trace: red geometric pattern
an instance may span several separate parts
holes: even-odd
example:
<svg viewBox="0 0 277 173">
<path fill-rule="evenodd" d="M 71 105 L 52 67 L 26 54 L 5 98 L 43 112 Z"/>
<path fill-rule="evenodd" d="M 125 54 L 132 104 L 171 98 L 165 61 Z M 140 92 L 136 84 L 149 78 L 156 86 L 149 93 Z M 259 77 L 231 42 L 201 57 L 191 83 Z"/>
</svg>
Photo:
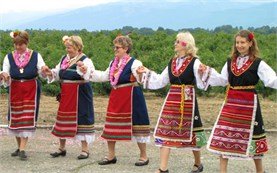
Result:
<svg viewBox="0 0 277 173">
<path fill-rule="evenodd" d="M 63 138 L 74 138 L 77 133 L 77 122 L 78 102 L 78 98 L 79 84 L 77 83 L 62 83 L 61 88 L 62 94 L 61 92 L 61 96 L 60 105 L 59 106 L 55 124 L 52 131 L 52 134 L 58 137 Z"/>
<path fill-rule="evenodd" d="M 238 69 L 236 64 L 237 60 L 237 59 L 236 57 L 233 61 L 232 59 L 231 65 L 231 69 L 232 73 L 236 76 L 239 76 L 247 70 L 252 65 L 254 61 L 253 61 L 249 59 L 248 60 L 244 65 L 243 63 L 243 66 L 239 69 Z"/>
<path fill-rule="evenodd" d="M 212 132 L 209 143 L 208 148 L 210 150 L 218 153 L 223 154 L 238 156 L 247 156 L 249 155 L 252 138 L 255 118 L 256 104 L 253 92 L 249 92 L 233 90 L 229 90 L 228 94 L 227 99 L 220 113 L 220 115 Z"/>
<path fill-rule="evenodd" d="M 173 58 L 171 66 L 171 70 L 172 74 L 176 77 L 180 76 L 186 69 L 188 65 L 189 65 L 193 58 L 194 57 L 189 57 L 185 58 L 185 62 L 184 60 L 183 63 L 181 67 L 176 71 L 175 68 L 176 70 L 176 62 L 177 58 Z"/>
<path fill-rule="evenodd" d="M 10 87 L 10 121 L 9 128 L 12 129 L 21 129 L 34 128 L 35 126 L 36 103 L 36 98 L 37 84 L 35 78 L 34 80 L 22 81 L 20 81 L 12 80 Z"/>
<path fill-rule="evenodd" d="M 159 139 L 175 141 L 192 142 L 192 136 L 194 108 L 194 88 L 190 86 L 178 85 L 172 85 L 169 92 L 164 105 L 156 128 L 154 133 L 154 137 Z M 181 98 L 183 94 L 184 98 Z M 183 113 L 180 111 L 183 110 Z"/>
<path fill-rule="evenodd" d="M 101 136 L 104 139 L 111 141 L 130 141 L 132 136 L 132 100 L 133 86 L 127 86 L 119 88 L 111 90 L 108 107 L 105 124 L 103 132 Z"/>
</svg>

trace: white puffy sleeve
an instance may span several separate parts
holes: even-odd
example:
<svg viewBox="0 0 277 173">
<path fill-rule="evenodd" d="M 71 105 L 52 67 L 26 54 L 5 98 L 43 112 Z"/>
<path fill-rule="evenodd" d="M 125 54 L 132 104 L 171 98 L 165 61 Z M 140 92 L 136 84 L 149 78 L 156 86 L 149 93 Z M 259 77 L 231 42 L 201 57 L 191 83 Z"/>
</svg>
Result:
<svg viewBox="0 0 277 173">
<path fill-rule="evenodd" d="M 142 62 L 138 60 L 135 59 L 131 67 L 132 74 L 133 74 L 137 81 L 140 81 L 139 76 L 136 71 L 138 67 L 142 66 Z"/>
<path fill-rule="evenodd" d="M 89 80 L 89 76 L 90 78 L 91 71 L 95 71 L 95 67 L 91 59 L 89 58 L 85 58 L 83 61 L 84 64 L 87 68 L 87 72 L 85 74 L 81 72 L 79 67 L 77 65 L 77 73 L 81 76 L 86 80 Z"/>
<path fill-rule="evenodd" d="M 95 70 L 91 70 L 90 73 L 89 80 L 93 82 L 105 82 L 109 81 L 109 76 L 110 66 L 112 62 L 113 61 L 111 61 L 108 67 L 105 71 Z"/>
<path fill-rule="evenodd" d="M 144 88 L 149 89 L 155 90 L 158 89 L 165 87 L 166 85 L 170 83 L 168 71 L 168 67 L 166 67 L 161 74 L 157 74 L 156 72 L 148 70 L 147 72 L 143 74 L 142 80 Z"/>
<path fill-rule="evenodd" d="M 258 68 L 258 75 L 263 82 L 266 87 L 270 87 L 276 89 L 277 89 L 277 79 L 276 72 L 267 64 L 263 61 L 261 61 Z"/>
<path fill-rule="evenodd" d="M 199 89 L 204 89 L 205 87 L 205 83 L 203 82 L 201 77 L 198 72 L 199 68 L 199 67 L 201 63 L 199 59 L 196 59 L 194 63 L 193 68 L 194 75 L 196 79 L 196 84 Z"/>
<path fill-rule="evenodd" d="M 56 67 L 52 69 L 51 68 L 52 76 L 53 77 L 49 77 L 48 75 L 47 80 L 48 83 L 52 83 L 52 82 L 60 80 L 59 76 L 60 66 L 61 62 L 57 65 L 56 66 Z"/>
<path fill-rule="evenodd" d="M 211 73 L 210 71 L 208 82 L 207 80 L 208 85 L 213 86 L 226 86 L 228 83 L 228 77 L 227 62 L 226 62 L 222 69 L 220 74 L 213 68 L 211 68 Z"/>
<path fill-rule="evenodd" d="M 3 65 L 3 72 L 8 73 L 6 74 L 10 74 L 10 63 L 8 57 L 8 56 L 7 54 L 4 58 Z"/>
</svg>

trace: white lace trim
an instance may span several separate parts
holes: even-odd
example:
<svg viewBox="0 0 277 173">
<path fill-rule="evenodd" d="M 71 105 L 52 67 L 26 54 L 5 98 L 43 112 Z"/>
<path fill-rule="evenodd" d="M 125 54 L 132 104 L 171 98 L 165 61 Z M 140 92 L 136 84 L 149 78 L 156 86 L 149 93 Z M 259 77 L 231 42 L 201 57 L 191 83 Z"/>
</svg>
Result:
<svg viewBox="0 0 277 173">
<path fill-rule="evenodd" d="M 89 144 L 94 142 L 95 140 L 95 134 L 89 134 L 91 135 L 85 134 L 78 134 L 75 136 L 75 140 L 81 141 L 85 141 Z"/>
<path fill-rule="evenodd" d="M 35 131 L 22 131 L 18 132 L 13 130 L 9 130 L 8 133 L 8 134 L 12 136 L 21 137 L 25 138 L 34 136 L 35 135 Z"/>
<path fill-rule="evenodd" d="M 132 140 L 133 142 L 142 143 L 150 143 L 150 136 L 145 137 L 141 137 L 140 135 L 140 137 L 136 136 L 132 136 Z"/>
</svg>

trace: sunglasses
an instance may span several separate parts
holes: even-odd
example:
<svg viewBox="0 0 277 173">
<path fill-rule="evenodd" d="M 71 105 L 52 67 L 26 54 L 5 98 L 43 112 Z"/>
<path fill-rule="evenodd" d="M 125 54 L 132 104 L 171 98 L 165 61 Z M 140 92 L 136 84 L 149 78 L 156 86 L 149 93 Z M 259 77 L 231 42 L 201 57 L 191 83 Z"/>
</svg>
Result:
<svg viewBox="0 0 277 173">
<path fill-rule="evenodd" d="M 113 50 L 114 49 L 118 50 L 119 49 L 124 47 L 117 46 L 113 46 Z"/>
<path fill-rule="evenodd" d="M 186 42 L 177 40 L 176 39 L 175 44 L 180 44 L 185 47 L 187 44 Z"/>
</svg>

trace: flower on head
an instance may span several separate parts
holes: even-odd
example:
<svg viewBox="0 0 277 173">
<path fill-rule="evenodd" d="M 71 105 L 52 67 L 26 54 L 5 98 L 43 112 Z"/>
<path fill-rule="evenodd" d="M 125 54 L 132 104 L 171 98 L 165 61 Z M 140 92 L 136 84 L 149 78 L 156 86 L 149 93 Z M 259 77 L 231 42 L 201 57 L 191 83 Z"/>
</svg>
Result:
<svg viewBox="0 0 277 173">
<path fill-rule="evenodd" d="M 65 43 L 69 38 L 70 40 L 70 37 L 66 35 L 64 37 L 63 35 L 62 41 Z"/>
<path fill-rule="evenodd" d="M 181 44 L 184 48 L 187 44 L 187 43 L 183 41 L 182 43 L 181 41 Z"/>
<path fill-rule="evenodd" d="M 254 37 L 254 35 L 251 31 L 248 35 L 249 40 L 252 41 Z"/>
<path fill-rule="evenodd" d="M 14 38 L 20 34 L 20 31 L 13 31 L 15 32 L 10 32 L 10 37 L 13 38 Z"/>
</svg>

